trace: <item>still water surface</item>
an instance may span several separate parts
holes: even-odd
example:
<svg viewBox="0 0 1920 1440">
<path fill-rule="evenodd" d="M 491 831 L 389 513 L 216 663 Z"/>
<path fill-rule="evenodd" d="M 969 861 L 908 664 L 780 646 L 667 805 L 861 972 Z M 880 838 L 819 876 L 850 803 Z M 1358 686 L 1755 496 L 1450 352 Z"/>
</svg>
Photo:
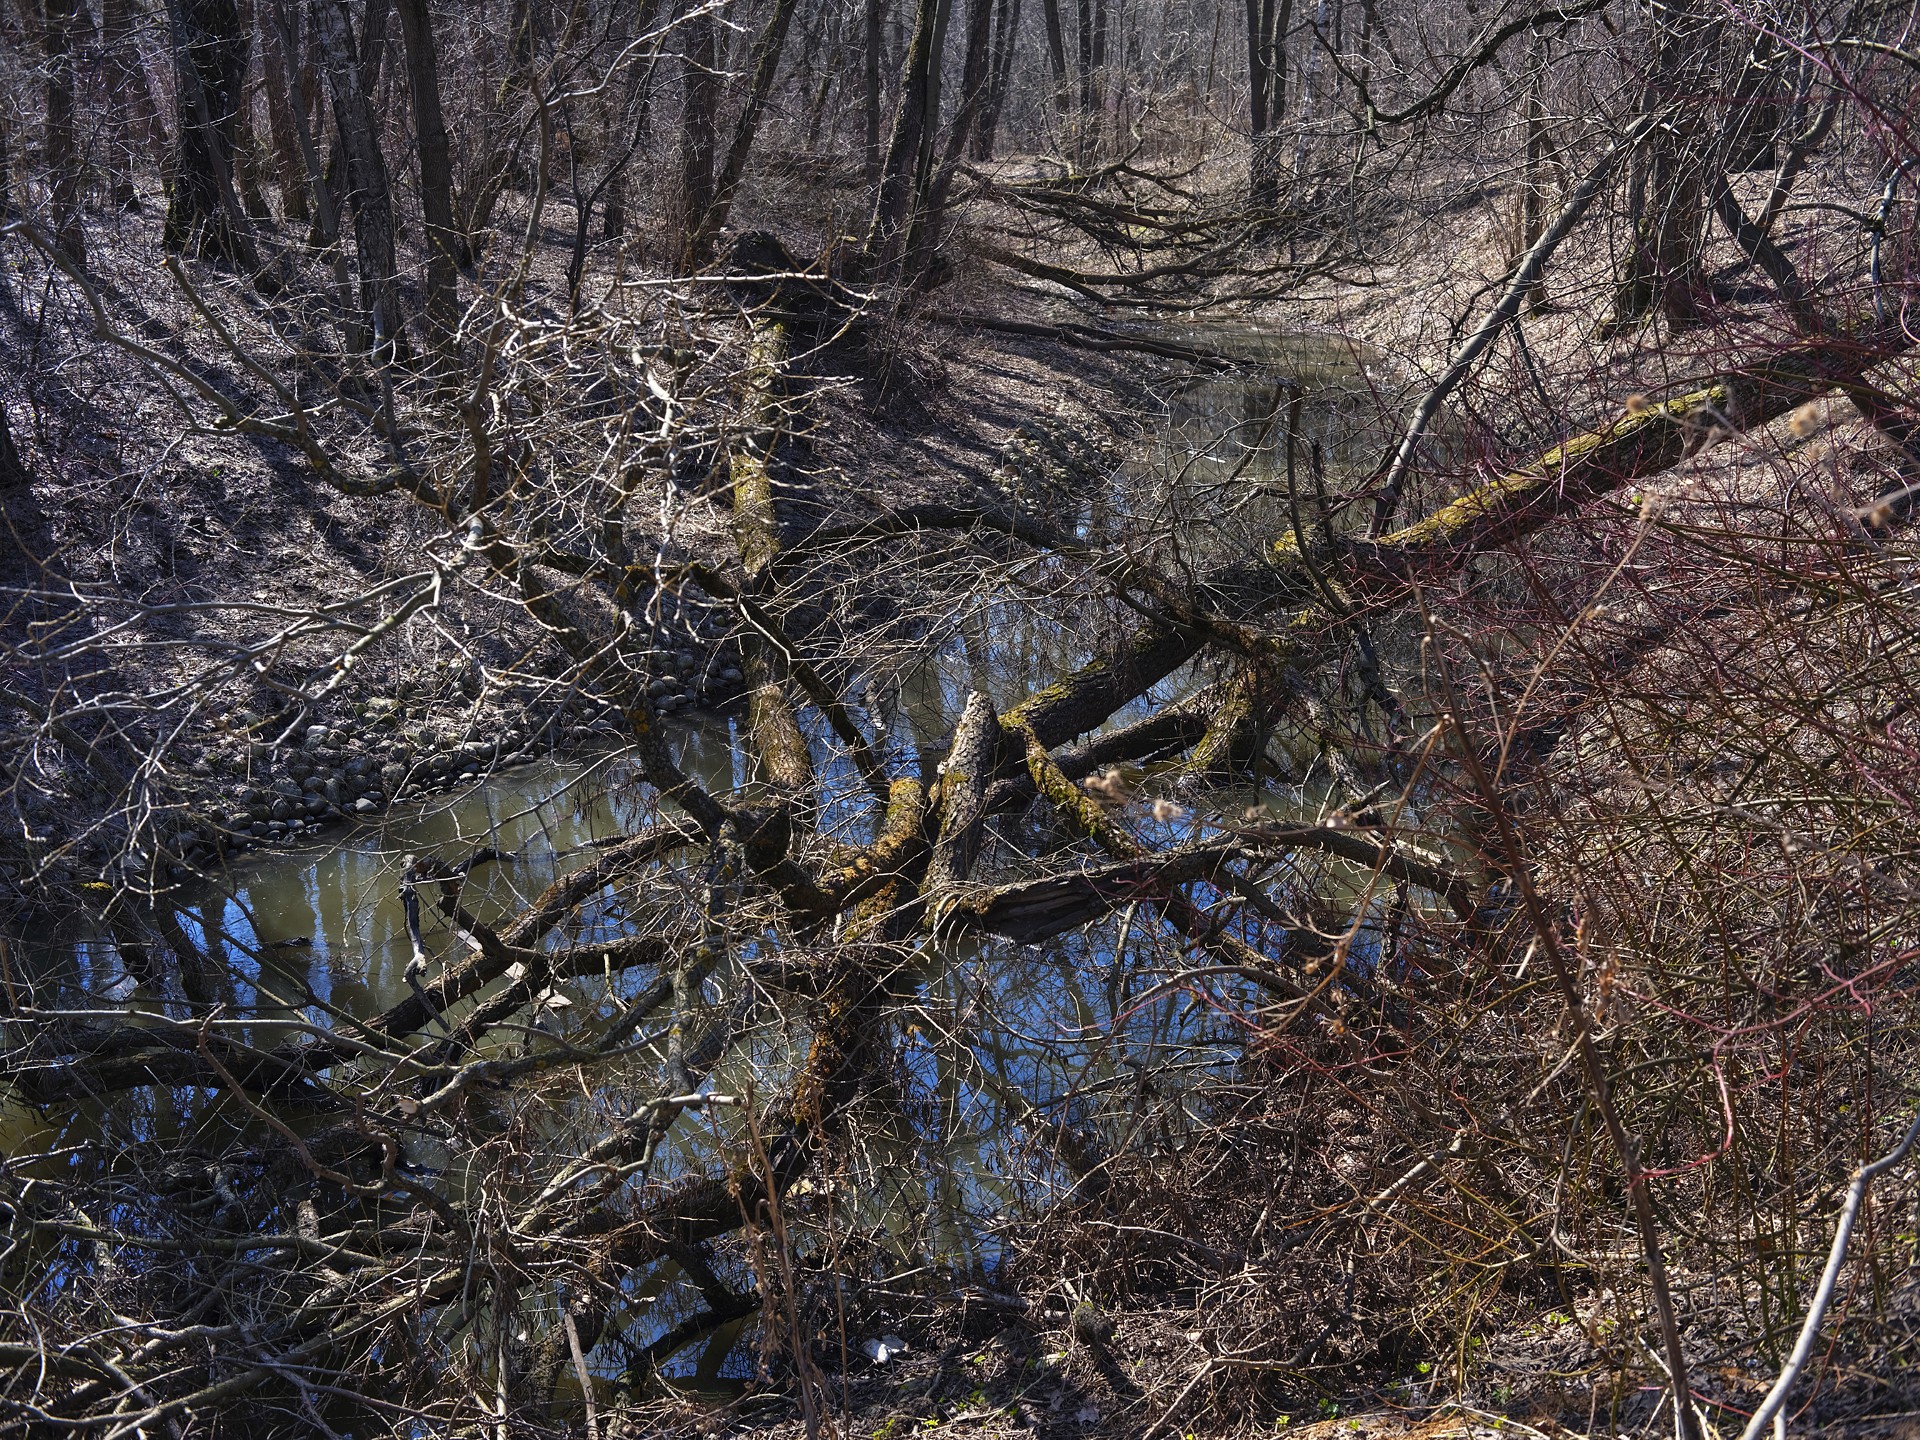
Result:
<svg viewBox="0 0 1920 1440">
<path fill-rule="evenodd" d="M 1046 1198 L 1068 1179 L 1034 1138 L 1046 1126 L 1070 1123 L 1111 1144 L 1162 1144 L 1191 1077 L 1232 1065 L 1241 1036 L 1226 1007 L 1201 1006 L 1177 994 L 1139 1002 L 1152 985 L 1147 927 L 1128 913 L 1041 948 L 992 943 L 928 949 L 905 1002 L 898 1048 L 914 1122 L 878 1140 L 855 1201 L 861 1221 L 882 1238 L 902 1283 L 992 1283 L 1000 1219 Z M 219 961 L 229 1014 L 255 1021 L 254 1040 L 272 1044 L 292 1021 L 323 1029 L 376 1012 L 404 995 L 409 946 L 395 882 L 409 855 L 431 852 L 452 860 L 487 845 L 503 858 L 474 872 L 464 902 L 484 919 L 508 915 L 605 840 L 632 832 L 654 812 L 649 792 L 617 754 L 586 762 L 541 762 L 496 775 L 460 797 L 395 808 L 375 822 L 298 849 L 257 856 L 179 897 L 178 921 L 189 938 Z M 1169 384 L 1162 440 L 1149 461 L 1125 467 L 1079 519 L 1084 532 L 1140 530 L 1178 514 L 1183 541 L 1199 552 L 1256 544 L 1287 519 L 1285 427 L 1297 418 L 1294 465 L 1336 477 L 1378 455 L 1381 438 L 1365 360 L 1343 343 L 1194 327 L 1180 339 L 1225 347 L 1268 370 Z M 1003 707 L 1085 656 L 1084 640 L 1008 596 L 992 597 L 863 714 L 903 760 L 947 735 L 969 689 L 984 682 Z M 47 939 L 27 958 L 72 1004 L 178 1011 L 179 993 L 125 954 L 103 926 Z M 132 1143 L 185 1122 L 189 1098 L 154 1095 L 65 1117 L 12 1117 L 15 1144 Z M 712 1073 L 713 1088 L 778 1088 L 804 1035 L 770 1015 Z M 722 791 L 750 778 L 735 723 L 684 719 L 673 734 L 682 767 Z M 616 1012 L 650 975 L 570 981 L 541 1022 L 557 1032 Z M 687 1312 L 685 1281 L 664 1265 L 634 1286 L 626 1319 L 629 1340 L 644 1344 Z M 678 1357 L 677 1373 L 701 1385 L 743 1373 L 750 1361 L 736 1325 Z M 618 896 L 607 892 L 584 907 L 568 939 L 613 938 L 629 927 Z M 858 810 L 859 789 L 815 726 L 830 816 Z M 684 1135 L 655 1178 L 713 1161 L 705 1132 L 683 1121 Z M 714 977 L 711 1004 L 731 1004 L 730 977 Z M 430 929 L 428 949 L 443 957 L 453 937 Z M 1169 699 L 1196 678 L 1179 674 L 1154 699 Z M 596 1354 L 595 1369 L 611 1375 L 618 1360 Z M 1298 382 L 1298 410 L 1276 375 Z M 1169 822 L 1179 839 L 1198 818 Z"/>
</svg>

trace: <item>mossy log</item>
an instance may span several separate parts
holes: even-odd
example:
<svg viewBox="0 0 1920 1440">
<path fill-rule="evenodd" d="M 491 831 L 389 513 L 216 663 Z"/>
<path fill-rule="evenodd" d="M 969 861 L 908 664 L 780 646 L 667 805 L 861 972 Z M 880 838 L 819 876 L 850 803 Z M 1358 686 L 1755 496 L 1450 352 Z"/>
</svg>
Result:
<svg viewBox="0 0 1920 1440">
<path fill-rule="evenodd" d="M 783 325 L 763 319 L 752 321 L 746 405 L 747 430 L 730 451 L 734 535 L 746 578 L 745 593 L 763 601 L 771 594 L 773 565 L 781 544 L 773 491 L 773 464 L 784 422 L 782 383 L 788 341 Z M 749 628 L 742 641 L 743 670 L 749 696 L 749 726 L 769 782 L 780 790 L 799 795 L 812 787 L 810 750 L 783 687 L 780 660 L 769 638 Z"/>
</svg>

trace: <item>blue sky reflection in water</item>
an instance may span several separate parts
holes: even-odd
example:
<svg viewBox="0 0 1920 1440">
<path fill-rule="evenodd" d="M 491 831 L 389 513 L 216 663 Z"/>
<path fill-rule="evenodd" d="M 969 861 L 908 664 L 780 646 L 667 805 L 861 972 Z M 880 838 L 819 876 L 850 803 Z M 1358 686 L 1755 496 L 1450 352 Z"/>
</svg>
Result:
<svg viewBox="0 0 1920 1440">
<path fill-rule="evenodd" d="M 1191 1080 L 1233 1064 L 1242 1040 L 1239 982 L 1212 983 L 1211 1002 L 1192 989 L 1157 984 L 1182 961 L 1151 916 L 1133 907 L 1046 945 L 924 941 L 896 987 L 892 1113 L 825 1196 L 874 1241 L 877 1268 L 908 1286 L 991 1282 L 1000 1259 L 999 1222 L 1044 1205 L 1072 1180 L 1054 1157 L 1063 1130 L 1092 1152 L 1179 1145 Z M 401 999 L 409 948 L 396 883 L 408 855 L 431 852 L 454 861 L 484 844 L 504 857 L 474 872 L 462 902 L 484 920 L 508 916 L 608 839 L 633 832 L 652 816 L 651 795 L 616 755 L 589 763 L 541 763 L 502 774 L 459 797 L 394 810 L 374 823 L 299 850 L 258 857 L 184 896 L 176 915 L 186 942 L 220 959 L 223 1018 L 255 1044 L 280 1044 L 296 1024 L 327 1030 Z M 1126 532 L 1186 510 L 1203 517 L 1185 538 L 1200 548 L 1237 544 L 1277 515 L 1274 385 L 1210 380 L 1174 392 L 1158 462 L 1124 467 L 1079 519 L 1082 535 Z M 856 678 L 852 691 L 861 720 L 888 737 L 897 764 L 911 768 L 944 740 L 971 687 L 985 688 L 1002 707 L 1086 658 L 1090 626 L 1045 622 L 1011 594 L 987 594 L 928 639 L 917 664 Z M 97 931 L 53 938 L 35 956 L 42 973 L 68 976 L 80 1003 L 175 1009 L 160 969 Z M 783 1089 L 806 1042 L 804 1004 L 764 1002 L 707 1084 L 714 1092 L 771 1095 Z M 201 1110 L 199 1095 L 155 1088 L 72 1119 L 67 1136 L 129 1144 L 179 1125 L 241 1124 Z M 644 971 L 563 982 L 507 1047 L 550 1045 L 580 1022 L 614 1015 L 654 976 Z M 822 783 L 821 830 L 848 842 L 866 841 L 872 807 L 818 715 L 807 714 Z M 628 1339 L 643 1344 L 697 1307 L 696 1292 L 669 1261 L 625 1286 Z M 699 720 L 674 730 L 682 765 L 722 790 L 747 780 L 748 763 L 730 723 Z M 737 1115 L 683 1117 L 652 1179 L 704 1168 L 741 1139 Z M 1329 392 L 1364 383 L 1358 367 L 1332 357 L 1323 367 L 1312 435 L 1338 457 L 1365 448 L 1342 418 L 1360 411 Z M 550 944 L 614 941 L 636 924 L 610 890 L 592 899 Z M 751 1360 L 735 1325 L 676 1366 L 695 1383 L 719 1383 Z M 1256 798 L 1244 790 L 1163 822 L 1135 806 L 1125 818 L 1153 842 L 1202 835 L 1210 814 Z M 657 1063 L 608 1074 L 582 1113 L 651 1097 Z M 459 938 L 428 908 L 427 946 L 439 964 L 454 959 Z M 996 843 L 1029 850 L 1059 843 L 1014 821 Z M 565 1144 L 569 1117 L 548 1086 L 543 1121 L 555 1144 Z M 719 972 L 706 985 L 714 1008 L 734 1004 L 743 977 Z M 423 1178 L 458 1186 L 429 1143 L 413 1152 Z M 1206 677 L 1180 672 L 1151 698 L 1162 702 Z M 1279 807 L 1311 806 L 1308 795 L 1263 794 Z M 594 1369 L 612 1374 L 618 1358 L 597 1352 Z M 1121 724 L 1145 710 L 1144 702 L 1112 718 Z M 980 875 L 994 872 L 991 844 Z"/>
</svg>

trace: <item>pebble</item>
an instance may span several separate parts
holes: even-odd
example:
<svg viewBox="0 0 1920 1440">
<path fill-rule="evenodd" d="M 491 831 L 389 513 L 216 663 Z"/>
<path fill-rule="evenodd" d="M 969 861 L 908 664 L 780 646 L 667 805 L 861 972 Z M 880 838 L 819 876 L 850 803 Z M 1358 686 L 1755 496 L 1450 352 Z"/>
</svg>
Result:
<svg viewBox="0 0 1920 1440">
<path fill-rule="evenodd" d="M 369 814 L 378 808 L 376 802 L 366 796 L 362 796 L 354 802 L 353 809 L 357 814 Z"/>
</svg>

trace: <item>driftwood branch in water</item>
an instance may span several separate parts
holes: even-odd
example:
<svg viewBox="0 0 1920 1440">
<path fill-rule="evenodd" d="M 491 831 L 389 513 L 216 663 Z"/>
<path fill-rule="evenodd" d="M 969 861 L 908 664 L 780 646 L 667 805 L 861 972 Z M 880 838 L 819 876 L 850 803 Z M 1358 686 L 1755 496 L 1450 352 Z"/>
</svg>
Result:
<svg viewBox="0 0 1920 1440">
<path fill-rule="evenodd" d="M 976 690 L 969 694 L 953 737 L 940 779 L 940 821 L 925 880 L 925 892 L 939 906 L 941 897 L 969 876 L 980 844 L 981 830 L 987 812 L 986 789 L 995 768 L 1002 737 L 998 718 L 987 695 Z"/>
<path fill-rule="evenodd" d="M 1476 896 L 1463 878 L 1440 865 L 1358 831 L 1340 827 L 1275 825 L 1238 828 L 1221 839 L 1054 875 L 990 887 L 958 897 L 942 910 L 942 920 L 999 934 L 1020 943 L 1038 943 L 1138 901 L 1165 898 L 1175 886 L 1197 881 L 1221 881 L 1228 867 L 1237 862 L 1311 849 L 1439 894 L 1462 920 L 1472 917 Z"/>
</svg>

